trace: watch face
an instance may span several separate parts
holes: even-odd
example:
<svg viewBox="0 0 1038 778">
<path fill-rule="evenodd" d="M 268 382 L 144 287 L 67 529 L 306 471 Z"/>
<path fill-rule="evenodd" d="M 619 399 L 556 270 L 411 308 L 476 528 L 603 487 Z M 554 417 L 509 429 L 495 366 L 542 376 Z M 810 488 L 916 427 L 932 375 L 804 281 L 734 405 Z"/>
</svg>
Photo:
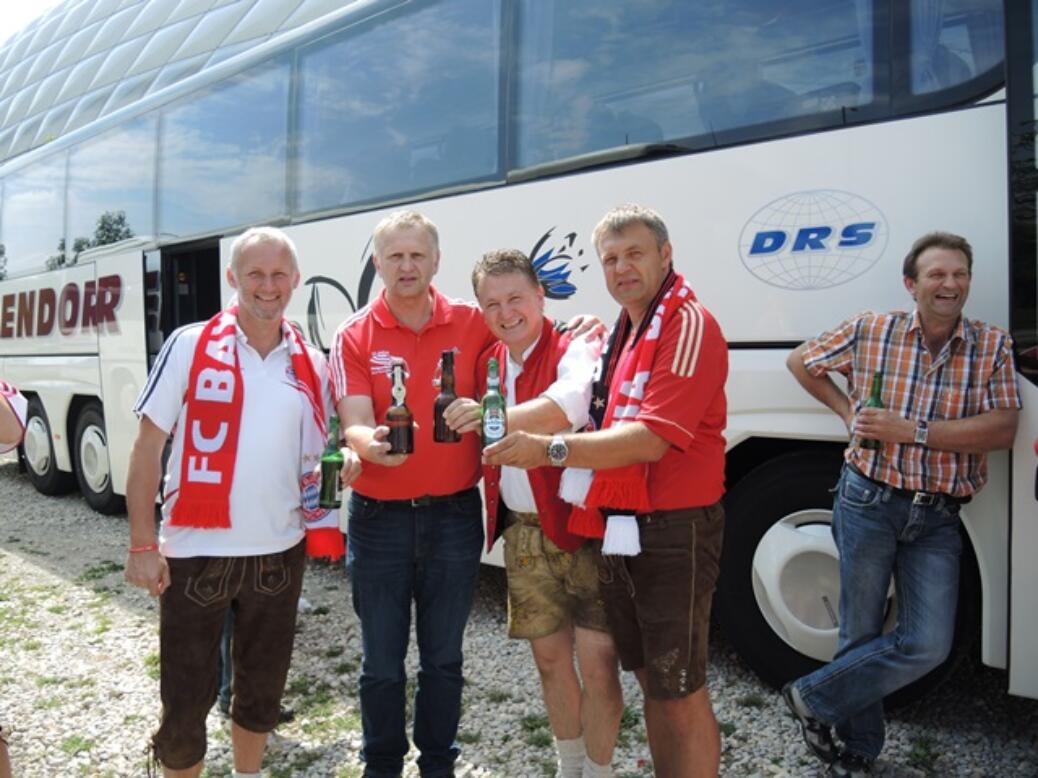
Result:
<svg viewBox="0 0 1038 778">
<path fill-rule="evenodd" d="M 561 463 L 568 455 L 568 448 L 563 441 L 554 441 L 549 445 L 548 452 L 549 459 L 554 463 Z"/>
</svg>

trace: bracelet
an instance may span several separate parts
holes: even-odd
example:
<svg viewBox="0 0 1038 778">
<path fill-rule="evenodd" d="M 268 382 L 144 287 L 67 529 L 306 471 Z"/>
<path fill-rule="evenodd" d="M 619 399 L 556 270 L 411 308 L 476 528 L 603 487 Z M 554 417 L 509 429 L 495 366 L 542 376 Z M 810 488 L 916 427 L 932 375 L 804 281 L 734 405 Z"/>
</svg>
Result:
<svg viewBox="0 0 1038 778">
<path fill-rule="evenodd" d="M 131 553 L 139 553 L 153 551 L 157 551 L 159 547 L 157 543 L 151 543 L 145 545 L 137 546 L 133 546 L 129 547 L 128 552 Z"/>
</svg>

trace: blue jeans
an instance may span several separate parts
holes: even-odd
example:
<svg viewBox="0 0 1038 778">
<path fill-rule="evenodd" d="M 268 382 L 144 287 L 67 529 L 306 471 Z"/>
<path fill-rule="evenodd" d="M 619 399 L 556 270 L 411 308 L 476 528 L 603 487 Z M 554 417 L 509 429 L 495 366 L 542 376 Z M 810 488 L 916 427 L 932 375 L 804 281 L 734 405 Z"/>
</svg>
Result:
<svg viewBox="0 0 1038 778">
<path fill-rule="evenodd" d="M 462 639 L 477 581 L 483 537 L 482 512 L 478 490 L 471 489 L 450 500 L 423 507 L 405 507 L 367 498 L 353 491 L 349 503 L 347 566 L 351 577 L 353 605 L 361 623 L 363 656 L 359 689 L 364 742 L 365 776 L 400 776 L 408 746 L 405 721 L 405 658 L 409 640 L 412 599 L 416 607 L 416 632 L 420 664 L 414 703 L 414 743 L 421 752 L 417 763 L 423 776 L 450 776 L 460 750 L 455 742 L 460 714 L 462 687 Z"/>
<path fill-rule="evenodd" d="M 953 640 L 958 591 L 961 539 L 958 503 L 943 497 L 932 505 L 915 505 L 908 495 L 871 480 L 846 465 L 838 483 L 833 513 L 832 531 L 840 557 L 839 645 L 832 662 L 797 681 L 797 689 L 810 711 L 821 721 L 835 725 L 846 751 L 872 760 L 878 756 L 884 744 L 883 698 L 926 674 L 947 658 Z M 887 593 L 892 573 L 894 577 L 897 602 L 897 625 L 892 632 L 882 635 Z"/>
</svg>

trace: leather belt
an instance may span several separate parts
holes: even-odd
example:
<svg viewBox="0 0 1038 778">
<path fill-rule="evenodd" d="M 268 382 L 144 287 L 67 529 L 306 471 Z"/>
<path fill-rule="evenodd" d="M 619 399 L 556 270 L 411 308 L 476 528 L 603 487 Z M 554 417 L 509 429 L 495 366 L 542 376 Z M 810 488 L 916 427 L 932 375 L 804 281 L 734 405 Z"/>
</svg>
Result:
<svg viewBox="0 0 1038 778">
<path fill-rule="evenodd" d="M 376 502 L 384 506 L 398 508 L 421 508 L 455 501 L 466 497 L 478 491 L 476 487 L 472 487 L 446 495 L 424 495 L 410 499 L 388 500 L 374 498 L 358 493 L 356 495 L 370 501 Z"/>
<path fill-rule="evenodd" d="M 959 497 L 945 493 L 908 490 L 890 485 L 869 477 L 854 465 L 849 465 L 850 469 L 862 477 L 884 488 L 889 489 L 891 493 L 910 500 L 914 506 L 932 506 L 944 501 L 951 502 L 961 505 L 968 503 L 972 499 L 970 495 Z"/>
</svg>

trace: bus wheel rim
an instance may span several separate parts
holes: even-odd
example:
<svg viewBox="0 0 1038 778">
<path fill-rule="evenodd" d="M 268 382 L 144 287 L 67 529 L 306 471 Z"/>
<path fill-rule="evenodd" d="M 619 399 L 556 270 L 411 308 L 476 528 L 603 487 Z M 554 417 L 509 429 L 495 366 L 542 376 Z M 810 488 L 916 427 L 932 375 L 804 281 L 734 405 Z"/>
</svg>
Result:
<svg viewBox="0 0 1038 778">
<path fill-rule="evenodd" d="M 81 436 L 79 448 L 79 464 L 83 478 L 90 489 L 96 493 L 102 492 L 106 489 L 110 479 L 110 475 L 106 442 L 102 432 L 97 426 L 88 426 Z"/>
<path fill-rule="evenodd" d="M 43 475 L 49 470 L 51 464 L 49 435 L 45 424 L 39 416 L 33 416 L 27 423 L 24 442 L 24 450 L 27 463 L 36 474 Z"/>
</svg>

